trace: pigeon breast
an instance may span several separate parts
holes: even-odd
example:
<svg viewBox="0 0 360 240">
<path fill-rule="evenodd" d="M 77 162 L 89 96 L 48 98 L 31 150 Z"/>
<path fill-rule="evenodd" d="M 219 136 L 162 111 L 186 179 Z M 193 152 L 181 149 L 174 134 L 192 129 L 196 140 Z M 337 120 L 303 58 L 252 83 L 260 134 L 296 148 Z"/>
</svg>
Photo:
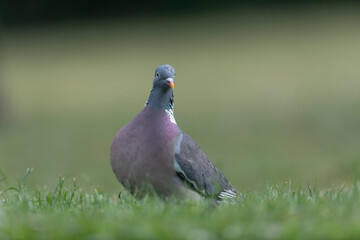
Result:
<svg viewBox="0 0 360 240">
<path fill-rule="evenodd" d="M 136 192 L 148 184 L 152 186 L 156 186 L 156 192 L 161 195 L 168 195 L 175 190 L 177 184 L 173 158 L 174 154 L 174 143 L 180 131 L 176 124 L 170 121 L 167 113 L 163 110 L 154 108 L 148 105 L 133 119 L 116 134 L 111 147 L 110 159 L 112 168 L 118 180 L 127 188 L 132 192 Z"/>
</svg>

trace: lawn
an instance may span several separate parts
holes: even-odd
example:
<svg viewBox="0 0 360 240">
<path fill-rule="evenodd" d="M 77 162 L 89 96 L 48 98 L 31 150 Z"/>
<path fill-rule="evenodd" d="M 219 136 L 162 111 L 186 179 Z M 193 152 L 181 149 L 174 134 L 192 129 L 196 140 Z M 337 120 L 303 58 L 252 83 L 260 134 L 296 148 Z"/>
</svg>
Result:
<svg viewBox="0 0 360 240">
<path fill-rule="evenodd" d="M 58 184 L 47 189 L 26 188 L 26 179 L 21 180 L 18 185 L 0 190 L 0 239 L 7 239 L 157 239 L 356 239 L 360 237 L 360 183 L 355 183 L 349 187 L 331 188 L 320 191 L 315 185 L 308 184 L 306 192 L 288 182 L 278 186 L 269 185 L 261 192 L 249 191 L 244 193 L 242 199 L 237 202 L 224 202 L 218 205 L 210 201 L 192 202 L 188 200 L 182 202 L 175 199 L 170 199 L 164 202 L 158 199 L 148 197 L 140 201 L 135 200 L 126 191 L 122 192 L 121 197 L 107 193 L 98 188 L 86 191 L 77 185 L 76 181 L 66 180 L 71 184 L 66 188 L 64 184 L 64 178 L 60 178 Z"/>
</svg>

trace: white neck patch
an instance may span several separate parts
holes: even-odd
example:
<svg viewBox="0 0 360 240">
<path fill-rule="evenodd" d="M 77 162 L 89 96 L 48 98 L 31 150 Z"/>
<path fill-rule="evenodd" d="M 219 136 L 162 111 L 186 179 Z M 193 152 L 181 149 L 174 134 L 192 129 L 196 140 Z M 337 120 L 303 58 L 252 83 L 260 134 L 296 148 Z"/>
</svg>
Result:
<svg viewBox="0 0 360 240">
<path fill-rule="evenodd" d="M 176 121 L 174 116 L 173 109 L 167 109 L 169 110 L 165 110 L 170 121 L 171 122 L 177 125 Z M 148 98 L 145 104 L 146 107 L 148 104 L 149 99 Z"/>
<path fill-rule="evenodd" d="M 171 122 L 177 125 L 173 112 L 173 110 L 171 109 L 167 110 L 165 110 L 167 114 L 167 115 L 169 118 L 170 122 Z"/>
</svg>

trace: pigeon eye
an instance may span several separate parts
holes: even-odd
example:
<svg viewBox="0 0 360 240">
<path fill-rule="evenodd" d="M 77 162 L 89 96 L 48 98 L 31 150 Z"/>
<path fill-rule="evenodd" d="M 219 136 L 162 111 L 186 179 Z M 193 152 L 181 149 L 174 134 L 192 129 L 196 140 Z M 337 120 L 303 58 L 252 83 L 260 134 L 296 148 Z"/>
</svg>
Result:
<svg viewBox="0 0 360 240">
<path fill-rule="evenodd" d="M 156 76 L 159 77 L 159 73 L 157 71 Z"/>
</svg>

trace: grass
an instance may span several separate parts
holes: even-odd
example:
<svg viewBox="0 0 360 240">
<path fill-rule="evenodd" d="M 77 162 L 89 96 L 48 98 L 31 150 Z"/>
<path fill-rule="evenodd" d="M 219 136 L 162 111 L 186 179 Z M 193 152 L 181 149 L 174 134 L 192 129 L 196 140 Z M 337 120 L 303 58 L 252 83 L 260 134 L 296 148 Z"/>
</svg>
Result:
<svg viewBox="0 0 360 240">
<path fill-rule="evenodd" d="M 294 187 L 289 183 L 285 183 L 280 186 L 268 185 L 265 190 L 258 192 L 251 191 L 243 193 L 243 199 L 237 203 L 225 202 L 217 206 L 206 201 L 198 202 L 184 201 L 180 202 L 173 199 L 163 202 L 158 199 L 147 197 L 140 201 L 135 200 L 126 192 L 122 193 L 120 198 L 116 195 L 112 195 L 97 188 L 87 191 L 82 189 L 75 180 L 66 186 L 64 178 L 60 178 L 58 184 L 52 189 L 40 188 L 27 188 L 26 180 L 31 170 L 28 169 L 25 176 L 16 187 L 6 187 L 4 181 L 0 193 L 0 239 L 76 239 L 80 238 L 91 239 L 244 239 L 356 239 L 360 237 L 360 211 L 359 207 L 360 197 L 360 181 L 347 187 L 333 188 L 321 191 L 309 184 L 306 191 Z"/>
<path fill-rule="evenodd" d="M 38 173 L 27 182 L 31 186 L 46 183 L 56 184 L 54 176 L 75 177 L 84 188 L 100 185 L 102 189 L 114 193 L 119 191 L 120 186 L 111 172 L 109 161 L 109 150 L 114 134 L 142 109 L 150 91 L 153 72 L 158 64 L 171 63 L 177 72 L 175 82 L 175 117 L 182 130 L 189 134 L 236 187 L 245 192 L 248 188 L 260 190 L 268 180 L 277 185 L 289 179 L 297 185 L 308 180 L 315 181 L 322 187 L 358 179 L 360 175 L 360 97 L 360 74 L 358 67 L 360 60 L 360 33 L 357 29 L 360 15 L 355 8 L 346 10 L 336 9 L 303 11 L 304 16 L 296 12 L 264 11 L 217 13 L 164 19 L 129 19 L 121 21 L 84 22 L 11 29 L 4 30 L 4 84 L 12 114 L 11 124 L 0 130 L 0 153 L 1 169 L 14 179 L 20 178 L 25 167 L 34 167 Z M 160 29 L 166 29 L 167 37 L 163 37 Z"/>
</svg>

